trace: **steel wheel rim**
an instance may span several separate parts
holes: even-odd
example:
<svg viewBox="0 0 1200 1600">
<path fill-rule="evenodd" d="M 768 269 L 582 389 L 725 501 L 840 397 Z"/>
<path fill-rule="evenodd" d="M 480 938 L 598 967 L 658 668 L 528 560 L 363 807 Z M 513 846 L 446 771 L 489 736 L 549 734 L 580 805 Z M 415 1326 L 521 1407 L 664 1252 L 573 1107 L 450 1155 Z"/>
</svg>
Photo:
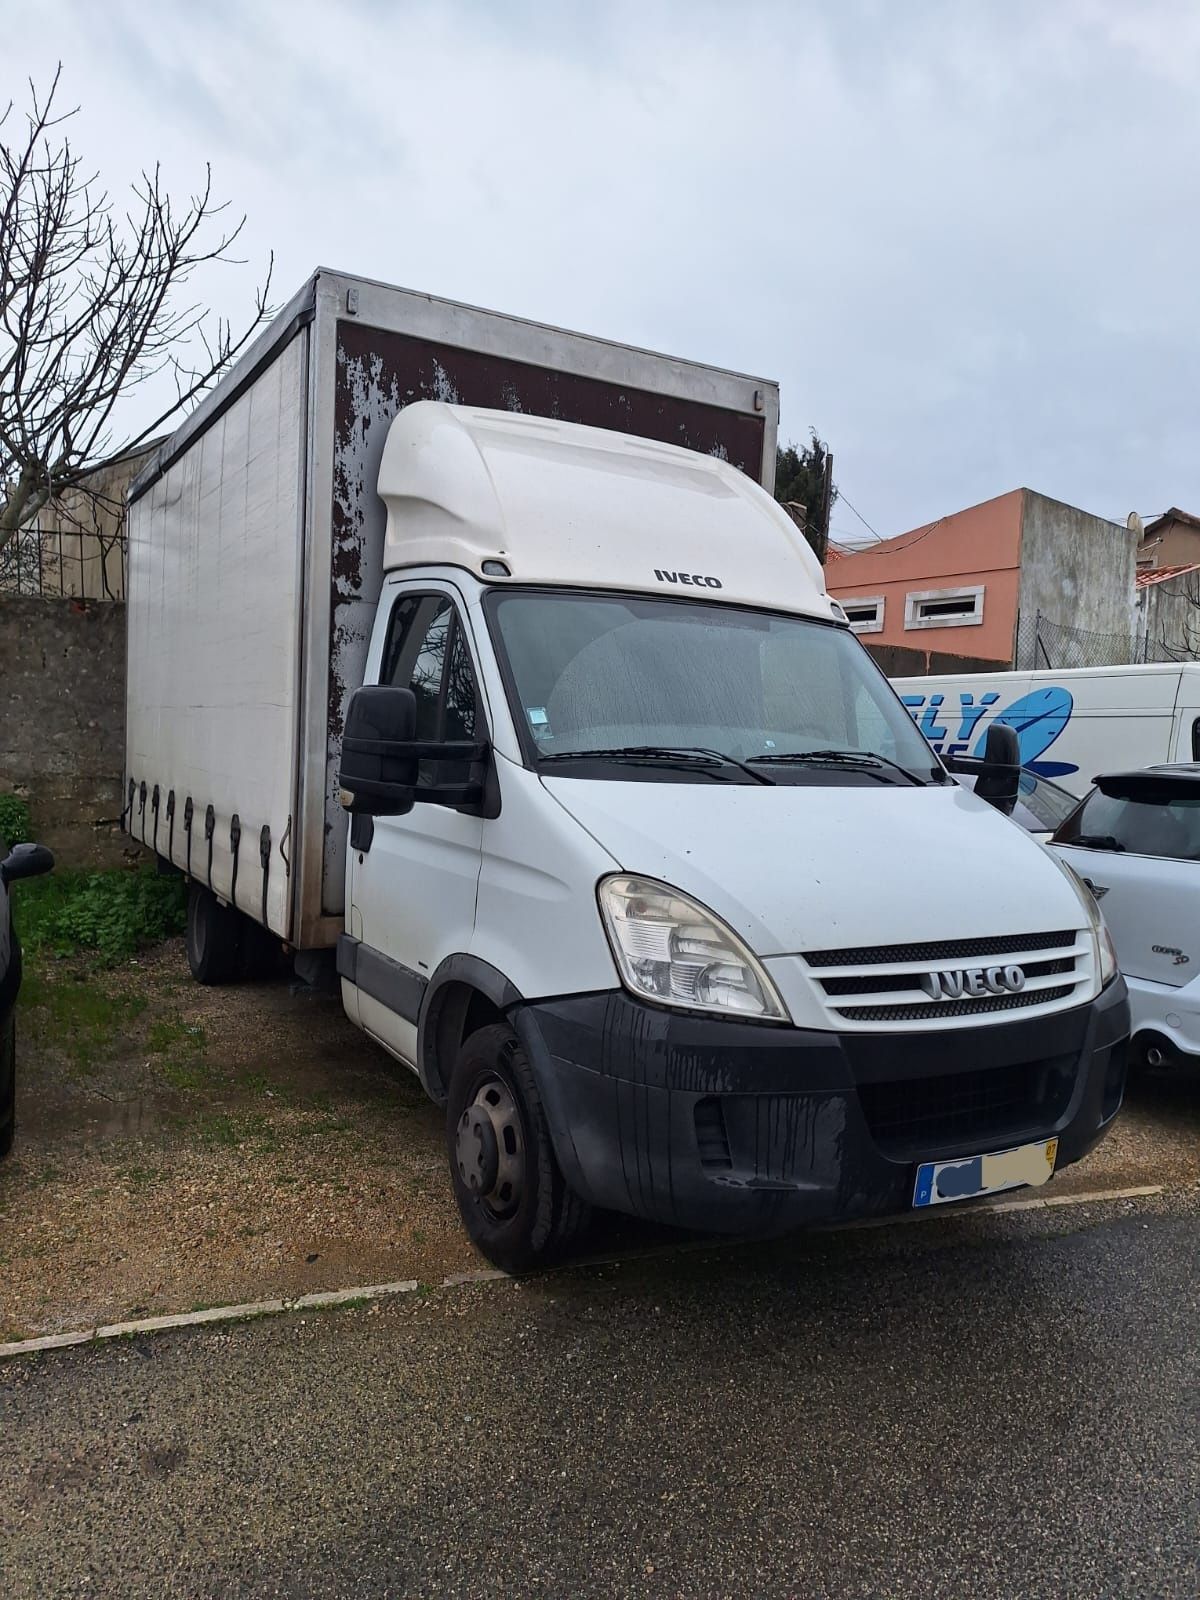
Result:
<svg viewBox="0 0 1200 1600">
<path fill-rule="evenodd" d="M 526 1170 L 525 1141 L 519 1106 L 509 1085 L 497 1075 L 490 1074 L 478 1083 L 472 1098 L 460 1116 L 455 1135 L 455 1160 L 462 1183 L 497 1220 L 506 1220 L 517 1212 L 524 1194 Z"/>
</svg>

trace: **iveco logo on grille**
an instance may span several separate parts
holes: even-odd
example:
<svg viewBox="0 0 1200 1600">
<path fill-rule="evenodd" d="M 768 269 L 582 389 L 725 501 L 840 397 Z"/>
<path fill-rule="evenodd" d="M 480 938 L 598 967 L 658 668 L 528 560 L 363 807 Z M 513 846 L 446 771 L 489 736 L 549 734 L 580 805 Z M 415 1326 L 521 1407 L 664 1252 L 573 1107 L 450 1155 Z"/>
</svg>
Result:
<svg viewBox="0 0 1200 1600">
<path fill-rule="evenodd" d="M 935 971 L 921 975 L 921 985 L 933 1000 L 956 1000 L 964 998 L 982 998 L 1020 992 L 1025 983 L 1025 973 L 1019 965 L 1008 965 Z"/>
</svg>

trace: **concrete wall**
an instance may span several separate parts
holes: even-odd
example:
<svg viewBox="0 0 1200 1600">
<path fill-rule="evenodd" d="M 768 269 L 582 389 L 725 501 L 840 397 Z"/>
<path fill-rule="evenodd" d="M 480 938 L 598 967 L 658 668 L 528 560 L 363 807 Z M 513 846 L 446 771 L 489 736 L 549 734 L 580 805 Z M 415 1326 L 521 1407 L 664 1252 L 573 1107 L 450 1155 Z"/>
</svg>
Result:
<svg viewBox="0 0 1200 1600">
<path fill-rule="evenodd" d="M 1152 583 L 1140 585 L 1137 592 L 1138 634 L 1143 643 L 1139 658 L 1150 660 L 1194 660 L 1200 658 L 1200 570 L 1190 570 Z"/>
<path fill-rule="evenodd" d="M 0 789 L 21 794 L 31 806 L 36 837 L 55 849 L 63 866 L 118 865 L 129 842 L 111 823 L 120 814 L 124 748 L 125 614 L 124 604 L 37 598 L 0 598 L 0 683 L 3 687 L 0 721 Z"/>
<path fill-rule="evenodd" d="M 1113 635 L 1134 635 L 1134 583 L 1137 536 L 1127 528 L 1025 489 L 1022 521 L 1019 607 L 1023 625 L 1040 615 L 1056 625 Z M 1034 663 L 1017 661 L 1019 667 Z"/>
<path fill-rule="evenodd" d="M 826 563 L 826 581 L 830 594 L 840 600 L 884 596 L 884 628 L 878 632 L 860 635 L 871 646 L 897 646 L 926 655 L 943 653 L 1011 664 L 1018 600 L 1022 491 L 1018 490 L 942 518 L 926 526 Z M 906 596 L 911 592 L 979 587 L 984 587 L 982 622 L 940 627 L 906 627 Z"/>
</svg>

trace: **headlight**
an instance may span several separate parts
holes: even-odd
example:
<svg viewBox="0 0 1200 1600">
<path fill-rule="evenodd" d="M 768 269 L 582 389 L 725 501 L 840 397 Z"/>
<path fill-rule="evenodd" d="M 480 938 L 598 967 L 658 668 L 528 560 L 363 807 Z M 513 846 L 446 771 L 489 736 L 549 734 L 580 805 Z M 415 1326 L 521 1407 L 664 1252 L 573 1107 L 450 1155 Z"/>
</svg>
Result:
<svg viewBox="0 0 1200 1600">
<path fill-rule="evenodd" d="M 1099 904 L 1085 880 L 1065 861 L 1052 850 L 1047 849 L 1047 853 L 1072 884 L 1088 918 L 1096 944 L 1097 966 L 1101 987 L 1106 986 L 1118 973 L 1118 960 L 1116 950 Z"/>
<path fill-rule="evenodd" d="M 602 880 L 598 888 L 599 905 L 622 981 L 633 994 L 670 1006 L 777 1021 L 790 1021 L 785 1005 L 759 961 L 731 929 L 685 894 L 651 879 L 621 875 Z"/>
</svg>

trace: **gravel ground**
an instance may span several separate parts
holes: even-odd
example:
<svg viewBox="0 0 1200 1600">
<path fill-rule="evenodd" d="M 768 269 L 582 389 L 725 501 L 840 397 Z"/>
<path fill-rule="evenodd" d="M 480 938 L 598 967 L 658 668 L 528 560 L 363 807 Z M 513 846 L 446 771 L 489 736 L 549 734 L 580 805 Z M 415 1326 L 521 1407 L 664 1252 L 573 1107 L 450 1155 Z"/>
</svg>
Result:
<svg viewBox="0 0 1200 1600">
<path fill-rule="evenodd" d="M 1200 1589 L 1200 1463 L 1196 1450 L 1200 1377 L 1200 1233 L 1195 1198 L 942 1221 L 469 1287 L 372 1307 L 153 1337 L 23 1359 L 0 1367 L 0 1587 L 11 1600 L 90 1594 L 113 1596 L 719 1595 L 1010 1600 L 1033 1595 L 1194 1600 Z"/>
<path fill-rule="evenodd" d="M 172 944 L 130 969 L 87 974 L 90 989 L 137 1003 L 120 1005 L 113 1026 L 77 1029 L 84 1043 L 63 1049 L 74 1023 L 53 1003 L 21 1013 L 19 1131 L 13 1158 L 0 1169 L 0 1339 L 90 1325 L 98 1321 L 401 1278 L 432 1278 L 481 1265 L 461 1230 L 446 1175 L 441 1117 L 412 1077 L 347 1023 L 334 996 L 294 995 L 286 981 L 208 991 L 188 981 L 180 945 Z M 51 970 L 31 989 L 34 997 L 74 981 Z"/>
<path fill-rule="evenodd" d="M 336 996 L 296 995 L 285 981 L 206 991 L 188 980 L 180 941 L 109 973 L 58 962 L 38 965 L 22 1010 L 20 1129 L 13 1159 L 0 1168 L 0 1340 L 198 1307 L 408 1278 L 430 1282 L 483 1265 L 461 1231 L 446 1173 L 441 1118 L 412 1077 L 345 1022 Z M 1055 1180 L 1048 1195 L 1158 1183 L 1186 1187 L 1200 1180 L 1200 1075 L 1149 1079 L 1135 1087 L 1117 1129 L 1093 1155 Z M 671 1235 L 627 1225 L 593 1237 L 593 1250 L 643 1245 Z"/>
</svg>

